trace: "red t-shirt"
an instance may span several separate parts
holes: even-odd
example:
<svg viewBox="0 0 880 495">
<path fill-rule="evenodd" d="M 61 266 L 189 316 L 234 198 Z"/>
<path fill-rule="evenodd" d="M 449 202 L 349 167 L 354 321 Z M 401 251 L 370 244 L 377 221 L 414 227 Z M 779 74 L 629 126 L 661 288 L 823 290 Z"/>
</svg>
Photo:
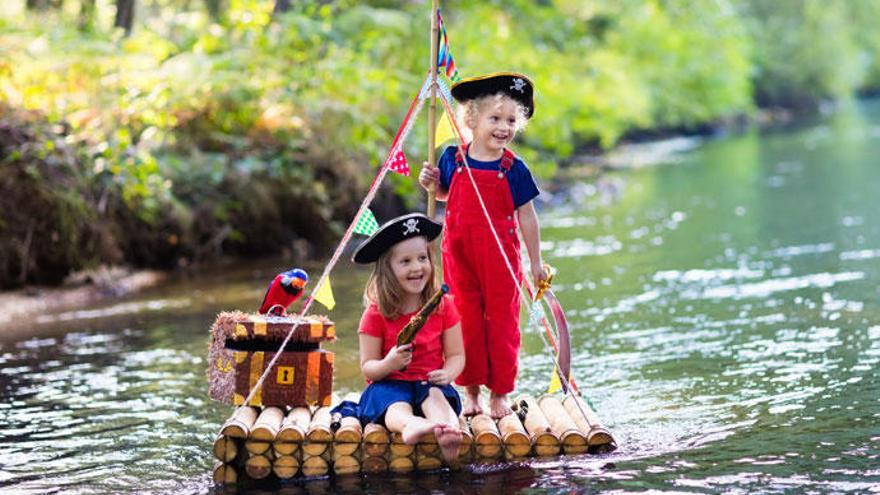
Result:
<svg viewBox="0 0 880 495">
<path fill-rule="evenodd" d="M 441 303 L 428 319 L 424 326 L 416 335 L 414 342 L 413 359 L 404 371 L 392 371 L 386 379 L 417 381 L 427 380 L 427 373 L 443 367 L 444 361 L 442 336 L 443 332 L 457 324 L 461 318 L 450 296 L 443 296 Z M 403 328 L 417 312 L 404 314 L 393 320 L 387 319 L 381 314 L 376 304 L 371 304 L 363 313 L 359 326 L 359 333 L 382 339 L 382 358 L 396 345 L 398 335 Z"/>
</svg>

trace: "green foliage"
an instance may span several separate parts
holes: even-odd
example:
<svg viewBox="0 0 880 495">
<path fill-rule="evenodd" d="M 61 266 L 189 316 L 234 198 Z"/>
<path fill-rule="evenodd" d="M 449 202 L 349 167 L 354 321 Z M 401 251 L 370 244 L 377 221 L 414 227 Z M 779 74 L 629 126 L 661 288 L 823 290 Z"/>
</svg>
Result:
<svg viewBox="0 0 880 495">
<path fill-rule="evenodd" d="M 58 266 L 78 267 L 123 251 L 127 261 L 152 265 L 185 263 L 226 252 L 259 254 L 331 244 L 353 214 L 423 78 L 427 69 L 429 12 L 426 2 L 376 0 L 296 1 L 287 13 L 272 16 L 272 1 L 234 0 L 210 4 L 225 9 L 206 12 L 204 2 L 184 3 L 167 0 L 142 4 L 141 19 L 129 38 L 108 26 L 111 13 L 101 3 L 92 19 L 81 19 L 76 9 L 28 14 L 13 0 L 0 0 L 9 18 L 0 19 L 0 98 L 5 112 L 19 116 L 9 125 L 27 128 L 45 148 L 39 153 L 17 142 L 3 144 L 9 152 L 0 159 L 48 180 L 44 189 L 20 173 L 5 175 L 21 182 L 63 228 L 67 245 L 58 251 Z M 610 148 L 626 137 L 645 130 L 696 128 L 753 112 L 756 105 L 815 106 L 819 101 L 880 89 L 880 28 L 874 20 L 880 0 L 829 2 L 818 0 L 593 0 L 450 2 L 443 11 L 455 60 L 463 77 L 504 69 L 527 72 L 537 85 L 536 114 L 515 147 L 539 176 L 547 178 L 584 148 Z M 392 175 L 386 184 L 411 208 L 423 197 L 414 180 Z M 423 160 L 426 141 L 423 116 L 404 148 L 414 169 Z M 64 148 L 66 174 L 53 174 L 46 160 Z M 53 186 L 72 177 L 76 188 Z M 8 231 L 19 242 L 26 232 Z M 0 282 L 16 276 L 8 268 Z"/>
<path fill-rule="evenodd" d="M 846 2 L 827 2 L 820 0 L 779 0 L 772 2 L 760 0 L 747 0 L 739 3 L 750 26 L 750 33 L 754 40 L 756 65 L 755 82 L 755 96 L 759 104 L 795 107 L 813 106 L 823 99 L 839 99 L 850 95 L 860 86 L 864 75 L 854 34 L 849 25 L 851 20 Z"/>
</svg>

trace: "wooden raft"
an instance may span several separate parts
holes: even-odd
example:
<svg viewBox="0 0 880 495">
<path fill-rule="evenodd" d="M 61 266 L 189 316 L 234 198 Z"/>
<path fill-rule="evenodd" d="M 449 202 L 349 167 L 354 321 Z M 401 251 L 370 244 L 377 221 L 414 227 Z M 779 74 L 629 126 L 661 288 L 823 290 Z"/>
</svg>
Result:
<svg viewBox="0 0 880 495">
<path fill-rule="evenodd" d="M 362 428 L 356 418 L 332 418 L 329 406 L 313 408 L 243 407 L 226 421 L 212 444 L 214 457 L 213 480 L 219 484 L 234 484 L 247 478 L 258 480 L 273 477 L 284 480 L 299 476 L 315 476 L 389 472 L 399 473 L 442 468 L 445 463 L 434 435 L 425 435 L 417 445 L 405 445 L 397 433 L 391 433 L 381 425 L 369 424 Z M 548 395 L 538 399 L 521 394 L 514 402 L 515 413 L 496 421 L 484 414 L 460 419 L 463 437 L 456 469 L 463 464 L 523 460 L 529 457 L 608 453 L 618 448 L 609 431 L 602 426 L 593 410 L 580 398 Z"/>
</svg>

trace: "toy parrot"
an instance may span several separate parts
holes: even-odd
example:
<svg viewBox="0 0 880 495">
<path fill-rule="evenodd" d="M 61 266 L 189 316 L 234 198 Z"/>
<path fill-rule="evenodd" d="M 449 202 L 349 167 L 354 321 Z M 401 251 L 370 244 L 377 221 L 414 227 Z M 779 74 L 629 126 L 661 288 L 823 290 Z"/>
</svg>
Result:
<svg viewBox="0 0 880 495">
<path fill-rule="evenodd" d="M 285 316 L 287 308 L 302 295 L 304 287 L 308 281 L 308 276 L 304 270 L 296 268 L 280 273 L 274 278 L 270 284 L 259 310 L 259 314 L 270 314 L 274 316 Z"/>
</svg>

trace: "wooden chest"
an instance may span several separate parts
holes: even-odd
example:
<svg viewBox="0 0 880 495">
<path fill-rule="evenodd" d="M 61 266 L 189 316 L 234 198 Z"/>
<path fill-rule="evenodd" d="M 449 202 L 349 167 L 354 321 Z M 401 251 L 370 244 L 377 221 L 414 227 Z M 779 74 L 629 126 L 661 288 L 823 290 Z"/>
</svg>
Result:
<svg viewBox="0 0 880 495">
<path fill-rule="evenodd" d="M 334 354 L 320 348 L 320 343 L 335 340 L 335 327 L 331 321 L 320 317 L 275 317 L 237 312 L 226 312 L 219 315 L 212 328 L 212 341 L 209 353 L 209 369 L 210 395 L 213 399 L 232 405 L 241 405 L 256 386 L 267 367 L 278 352 L 286 336 L 292 332 L 291 338 L 248 403 L 253 406 L 290 406 L 329 405 L 331 400 Z"/>
</svg>

